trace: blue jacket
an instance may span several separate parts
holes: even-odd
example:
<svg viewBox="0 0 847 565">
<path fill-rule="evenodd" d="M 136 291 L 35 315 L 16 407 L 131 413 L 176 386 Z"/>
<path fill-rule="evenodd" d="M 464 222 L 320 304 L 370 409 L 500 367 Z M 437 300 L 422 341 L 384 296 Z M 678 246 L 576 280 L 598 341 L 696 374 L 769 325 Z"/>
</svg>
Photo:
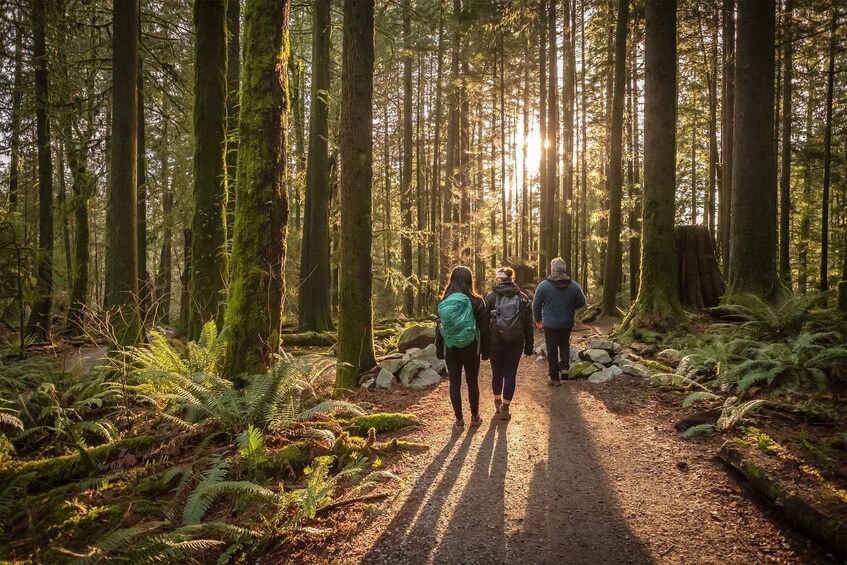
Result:
<svg viewBox="0 0 847 565">
<path fill-rule="evenodd" d="M 543 281 L 538 285 L 533 301 L 533 313 L 535 321 L 542 321 L 545 328 L 556 329 L 565 329 L 574 327 L 575 311 L 586 306 L 586 299 L 584 293 L 577 283 L 565 275 L 556 274 Z"/>
</svg>

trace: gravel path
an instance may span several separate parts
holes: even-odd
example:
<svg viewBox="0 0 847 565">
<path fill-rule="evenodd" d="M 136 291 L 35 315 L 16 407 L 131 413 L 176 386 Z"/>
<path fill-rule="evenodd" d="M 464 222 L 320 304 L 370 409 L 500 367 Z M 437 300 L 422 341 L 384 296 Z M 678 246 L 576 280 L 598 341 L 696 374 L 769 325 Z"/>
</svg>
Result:
<svg viewBox="0 0 847 565">
<path fill-rule="evenodd" d="M 427 423 L 411 438 L 430 444 L 430 451 L 401 462 L 396 468 L 407 484 L 378 516 L 365 518 L 353 535 L 325 549 L 320 558 L 336 563 L 408 564 L 427 563 L 487 564 L 492 563 L 827 563 L 819 552 L 789 530 L 783 530 L 767 508 L 752 500 L 713 457 L 718 440 L 685 441 L 673 432 L 674 407 L 643 381 L 625 376 L 606 383 L 569 382 L 554 390 L 546 385 L 545 366 L 529 358 L 523 358 L 511 422 L 494 419 L 490 391 L 490 370 L 485 362 L 481 377 L 483 426 L 456 435 L 451 431 L 452 416 L 446 382 L 420 396 L 409 396 L 407 410 L 422 415 Z"/>
</svg>

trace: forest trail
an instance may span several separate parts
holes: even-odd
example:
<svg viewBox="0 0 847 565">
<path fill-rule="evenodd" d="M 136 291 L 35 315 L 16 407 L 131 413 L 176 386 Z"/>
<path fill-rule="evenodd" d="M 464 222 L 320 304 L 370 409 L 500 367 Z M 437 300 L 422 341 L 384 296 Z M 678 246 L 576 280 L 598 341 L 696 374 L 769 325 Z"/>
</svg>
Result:
<svg viewBox="0 0 847 565">
<path fill-rule="evenodd" d="M 819 552 L 790 530 L 781 530 L 770 511 L 752 500 L 713 457 L 714 447 L 699 441 L 685 441 L 674 432 L 674 409 L 661 401 L 657 392 L 644 383 L 624 376 L 602 385 L 573 380 L 554 390 L 547 386 L 545 364 L 525 356 L 520 368 L 512 418 L 508 423 L 495 418 L 490 391 L 490 365 L 484 362 L 480 377 L 482 427 L 452 434 L 452 417 L 446 381 L 405 408 L 420 415 L 426 423 L 410 438 L 430 444 L 429 451 L 399 465 L 406 484 L 378 517 L 367 517 L 347 539 L 329 547 L 317 559 L 337 563 L 405 564 L 432 563 L 488 564 L 493 563 L 806 563 L 827 562 Z"/>
</svg>

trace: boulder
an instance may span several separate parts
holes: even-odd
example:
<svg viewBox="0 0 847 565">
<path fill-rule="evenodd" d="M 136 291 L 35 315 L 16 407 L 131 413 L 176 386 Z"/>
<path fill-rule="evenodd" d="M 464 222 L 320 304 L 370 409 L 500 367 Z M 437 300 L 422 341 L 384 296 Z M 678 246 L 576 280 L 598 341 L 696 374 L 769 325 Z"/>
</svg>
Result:
<svg viewBox="0 0 847 565">
<path fill-rule="evenodd" d="M 663 364 L 674 368 L 678 367 L 683 357 L 682 353 L 674 349 L 665 349 L 656 354 L 655 359 Z"/>
<path fill-rule="evenodd" d="M 412 358 L 421 351 L 421 348 L 416 347 L 412 347 L 408 349 L 407 349 L 404 355 L 404 357 Z"/>
<path fill-rule="evenodd" d="M 648 378 L 651 374 L 647 368 L 640 364 L 627 359 L 623 359 L 616 364 L 622 371 L 626 375 L 644 378 Z"/>
<path fill-rule="evenodd" d="M 362 382 L 360 386 L 366 389 L 371 388 L 374 384 L 376 380 L 375 378 L 371 377 Z"/>
<path fill-rule="evenodd" d="M 404 329 L 398 338 L 398 351 L 404 353 L 413 348 L 424 348 L 429 345 L 435 343 L 435 326 L 430 326 L 412 325 Z"/>
<path fill-rule="evenodd" d="M 618 352 L 623 347 L 617 343 L 610 340 L 595 339 L 590 341 L 590 349 L 601 349 L 613 354 Z"/>
<path fill-rule="evenodd" d="M 385 355 L 380 356 L 376 358 L 377 362 L 380 363 L 387 360 L 404 358 L 404 353 L 397 352 L 393 352 Z"/>
<path fill-rule="evenodd" d="M 414 389 L 420 389 L 439 384 L 441 381 L 441 377 L 437 372 L 428 368 L 423 370 L 409 383 L 408 387 Z"/>
<path fill-rule="evenodd" d="M 622 370 L 618 367 L 614 365 L 604 368 L 600 370 L 588 377 L 588 381 L 594 383 L 599 383 L 606 382 L 622 374 Z"/>
<path fill-rule="evenodd" d="M 409 386 L 414 377 L 415 377 L 421 372 L 426 369 L 431 369 L 430 365 L 424 361 L 416 360 L 412 360 L 402 368 L 398 376 L 401 383 L 405 386 Z"/>
<path fill-rule="evenodd" d="M 380 362 L 380 367 L 381 367 L 396 375 L 409 361 L 409 360 L 402 357 L 398 358 L 388 359 Z"/>
<path fill-rule="evenodd" d="M 433 343 L 425 348 L 420 350 L 411 355 L 411 359 L 422 361 L 428 363 L 435 372 L 439 373 L 446 369 L 446 364 L 444 360 L 438 358 L 436 348 Z"/>
<path fill-rule="evenodd" d="M 579 361 L 580 359 L 581 350 L 579 348 L 571 346 L 570 349 L 570 363 L 572 364 Z"/>
<path fill-rule="evenodd" d="M 377 375 L 375 383 L 377 388 L 384 389 L 388 389 L 393 385 L 395 380 L 395 376 L 391 372 L 384 368 L 382 368 Z"/>
<path fill-rule="evenodd" d="M 608 365 L 612 363 L 612 358 L 606 350 L 590 348 L 584 351 L 581 354 L 582 359 L 596 363 L 600 363 L 604 365 Z"/>
<path fill-rule="evenodd" d="M 579 361 L 576 363 L 571 365 L 568 371 L 569 378 L 573 379 L 588 376 L 598 371 L 598 369 L 591 363 L 587 361 Z"/>
</svg>

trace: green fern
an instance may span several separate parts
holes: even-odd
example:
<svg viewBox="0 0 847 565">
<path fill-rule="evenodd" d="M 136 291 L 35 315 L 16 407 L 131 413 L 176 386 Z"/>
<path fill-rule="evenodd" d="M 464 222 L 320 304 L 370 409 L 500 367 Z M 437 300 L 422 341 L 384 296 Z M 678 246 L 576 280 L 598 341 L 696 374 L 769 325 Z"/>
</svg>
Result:
<svg viewBox="0 0 847 565">
<path fill-rule="evenodd" d="M 706 400 L 718 400 L 722 397 L 707 391 L 698 391 L 688 395 L 684 400 L 682 404 L 683 407 L 687 407 L 694 403 L 699 402 Z"/>
<path fill-rule="evenodd" d="M 737 397 L 729 397 L 725 402 L 723 409 L 716 426 L 719 431 L 725 431 L 733 429 L 737 424 L 749 414 L 767 403 L 766 401 L 760 399 L 747 401 L 739 404 Z"/>
<path fill-rule="evenodd" d="M 214 485 L 223 481 L 226 477 L 229 467 L 228 461 L 224 458 L 224 454 L 211 457 L 209 469 L 203 475 L 201 480 L 189 495 L 182 516 L 182 525 L 194 525 L 199 523 L 214 501 L 215 494 L 209 494 L 209 489 Z"/>
<path fill-rule="evenodd" d="M 686 439 L 699 436 L 710 435 L 714 432 L 715 426 L 711 424 L 700 424 L 687 428 L 681 435 Z"/>
<path fill-rule="evenodd" d="M 239 446 L 239 453 L 242 458 L 254 472 L 262 465 L 266 463 L 268 459 L 264 446 L 264 436 L 261 431 L 250 424 L 247 429 L 240 433 L 237 438 L 237 443 Z"/>
</svg>

